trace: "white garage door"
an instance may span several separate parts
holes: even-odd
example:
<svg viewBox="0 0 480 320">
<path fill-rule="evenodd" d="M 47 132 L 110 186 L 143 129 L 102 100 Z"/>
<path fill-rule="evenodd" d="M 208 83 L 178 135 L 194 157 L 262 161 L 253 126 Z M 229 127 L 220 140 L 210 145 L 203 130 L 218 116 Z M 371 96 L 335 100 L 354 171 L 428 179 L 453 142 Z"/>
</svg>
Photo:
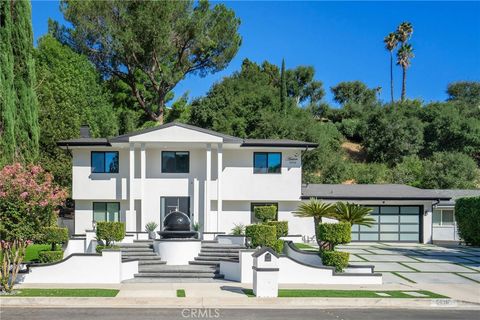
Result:
<svg viewBox="0 0 480 320">
<path fill-rule="evenodd" d="M 397 242 L 401 241 L 406 242 L 420 242 L 421 212 L 422 206 L 367 206 L 372 208 L 371 216 L 377 221 L 370 227 L 356 225 L 352 226 L 352 241 L 370 241 L 393 242 Z"/>
</svg>

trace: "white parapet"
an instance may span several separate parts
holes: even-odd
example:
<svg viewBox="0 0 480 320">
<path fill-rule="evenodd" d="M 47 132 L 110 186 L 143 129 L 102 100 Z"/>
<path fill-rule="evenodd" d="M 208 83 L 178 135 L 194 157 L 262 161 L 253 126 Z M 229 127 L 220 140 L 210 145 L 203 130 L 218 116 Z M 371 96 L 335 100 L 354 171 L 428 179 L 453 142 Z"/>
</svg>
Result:
<svg viewBox="0 0 480 320">
<path fill-rule="evenodd" d="M 193 261 L 195 257 L 197 257 L 200 252 L 201 248 L 201 240 L 197 239 L 156 239 L 154 242 L 154 249 L 156 253 L 160 256 L 162 261 L 166 261 L 166 265 L 188 265 L 189 261 Z"/>
<path fill-rule="evenodd" d="M 73 284 L 77 283 L 86 284 L 119 283 L 124 280 L 133 278 L 134 274 L 138 273 L 138 261 L 134 261 L 122 262 L 121 251 L 111 250 L 105 250 L 100 254 L 82 254 L 76 253 L 69 256 L 63 260 L 58 262 L 48 264 L 36 265 L 30 265 L 26 274 L 20 274 L 17 279 L 19 283 L 40 283 L 63 284 Z"/>
</svg>

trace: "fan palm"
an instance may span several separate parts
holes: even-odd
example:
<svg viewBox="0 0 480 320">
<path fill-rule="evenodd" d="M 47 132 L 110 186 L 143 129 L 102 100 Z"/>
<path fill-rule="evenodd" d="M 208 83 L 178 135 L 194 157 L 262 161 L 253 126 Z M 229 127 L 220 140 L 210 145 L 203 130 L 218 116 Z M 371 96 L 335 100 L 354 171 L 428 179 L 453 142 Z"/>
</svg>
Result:
<svg viewBox="0 0 480 320">
<path fill-rule="evenodd" d="M 391 32 L 384 38 L 385 48 L 389 51 L 390 55 L 390 77 L 391 97 L 391 102 L 393 106 L 394 100 L 394 93 L 393 72 L 393 50 L 397 47 L 398 41 L 397 35 L 393 32 Z"/>
<path fill-rule="evenodd" d="M 402 87 L 401 100 L 403 101 L 405 100 L 406 92 L 406 71 L 407 69 L 410 65 L 411 61 L 410 61 L 414 56 L 413 52 L 413 48 L 410 44 L 404 43 L 403 43 L 397 52 L 397 65 L 400 65 L 402 68 Z"/>
<path fill-rule="evenodd" d="M 317 227 L 322 221 L 322 217 L 331 218 L 335 215 L 335 204 L 328 204 L 317 200 L 312 198 L 309 202 L 302 202 L 299 206 L 297 210 L 293 212 L 295 216 L 300 217 L 313 217 L 314 221 L 315 229 L 315 233 L 317 242 L 321 247 L 321 242 L 319 241 L 317 231 Z"/>
<path fill-rule="evenodd" d="M 409 40 L 413 33 L 413 25 L 409 22 L 402 22 L 397 28 L 396 35 L 399 41 L 403 43 L 405 43 Z"/>
<path fill-rule="evenodd" d="M 371 226 L 376 221 L 371 217 L 369 216 L 372 209 L 370 208 L 351 203 L 338 202 L 335 206 L 335 212 L 334 217 L 341 222 L 347 222 L 352 225 L 356 224 L 366 226 Z"/>
</svg>

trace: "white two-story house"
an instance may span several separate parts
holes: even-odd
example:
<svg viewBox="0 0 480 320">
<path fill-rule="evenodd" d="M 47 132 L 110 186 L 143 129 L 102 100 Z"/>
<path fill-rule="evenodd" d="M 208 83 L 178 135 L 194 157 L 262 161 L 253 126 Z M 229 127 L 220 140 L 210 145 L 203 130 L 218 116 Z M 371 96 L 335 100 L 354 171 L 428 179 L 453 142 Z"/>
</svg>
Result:
<svg viewBox="0 0 480 320">
<path fill-rule="evenodd" d="M 271 140 L 243 139 L 180 123 L 170 123 L 108 139 L 89 137 L 88 128 L 83 127 L 81 138 L 57 142 L 59 146 L 70 151 L 73 158 L 72 197 L 75 201 L 75 218 L 74 229 L 76 234 L 82 234 L 93 227 L 95 221 L 125 221 L 127 233 L 143 232 L 145 224 L 152 221 L 162 226 L 163 219 L 170 211 L 179 210 L 189 215 L 193 223 L 198 223 L 204 233 L 230 232 L 235 224 L 249 225 L 254 219 L 252 213 L 254 207 L 269 204 L 278 206 L 278 220 L 290 220 L 290 234 L 312 233 L 313 223 L 300 223 L 300 218 L 295 218 L 291 213 L 299 205 L 302 189 L 302 168 L 301 153 L 316 147 L 316 143 L 288 140 Z"/>
</svg>

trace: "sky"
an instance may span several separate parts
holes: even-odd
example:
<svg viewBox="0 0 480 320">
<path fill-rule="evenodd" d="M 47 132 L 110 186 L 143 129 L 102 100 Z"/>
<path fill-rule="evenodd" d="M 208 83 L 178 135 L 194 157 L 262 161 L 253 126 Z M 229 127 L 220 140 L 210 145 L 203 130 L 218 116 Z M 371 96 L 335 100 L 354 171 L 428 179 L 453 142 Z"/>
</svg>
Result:
<svg viewBox="0 0 480 320">
<path fill-rule="evenodd" d="M 446 90 L 448 83 L 465 80 L 480 81 L 480 2 L 322 2 L 284 1 L 280 2 L 228 1 L 223 3 L 234 11 L 241 20 L 240 33 L 242 37 L 242 44 L 238 53 L 225 70 L 202 78 L 194 75 L 188 76 L 173 89 L 177 97 L 188 91 L 190 99 L 205 95 L 211 86 L 225 77 L 240 69 L 242 61 L 246 58 L 259 63 L 267 60 L 278 65 L 285 59 L 287 69 L 302 65 L 312 65 L 315 69 L 315 79 L 323 82 L 326 93 L 326 101 L 332 102 L 331 87 L 343 81 L 361 80 L 371 87 L 383 87 L 379 98 L 389 102 L 389 53 L 384 49 L 383 38 L 403 21 L 410 21 L 415 29 L 411 40 L 415 56 L 407 73 L 407 97 L 420 98 L 426 102 L 443 100 L 447 99 Z M 32 3 L 32 21 L 35 41 L 47 32 L 47 22 L 49 18 L 65 23 L 57 1 L 34 1 Z M 401 68 L 394 67 L 395 97 L 399 99 L 401 88 Z"/>
</svg>

